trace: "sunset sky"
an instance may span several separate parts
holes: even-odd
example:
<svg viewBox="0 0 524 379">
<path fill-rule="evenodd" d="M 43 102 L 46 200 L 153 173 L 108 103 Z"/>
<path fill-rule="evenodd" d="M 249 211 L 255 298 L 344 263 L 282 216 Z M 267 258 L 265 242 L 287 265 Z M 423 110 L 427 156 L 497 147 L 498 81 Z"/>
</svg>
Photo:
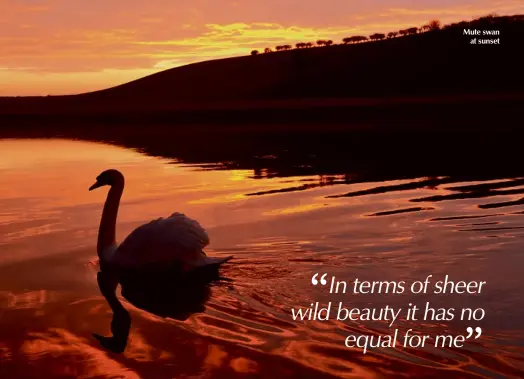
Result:
<svg viewBox="0 0 524 379">
<path fill-rule="evenodd" d="M 329 0 L 315 1 L 293 0 L 91 0 L 0 0 L 0 95 L 39 95 L 76 93 L 105 88 L 122 83 L 165 69 L 203 60 L 246 54 L 252 49 L 304 41 L 314 41 L 320 38 L 338 41 L 347 36 L 391 31 L 406 27 L 423 25 L 433 18 L 445 23 L 469 19 L 495 12 L 500 15 L 524 13 L 524 0 Z"/>
</svg>

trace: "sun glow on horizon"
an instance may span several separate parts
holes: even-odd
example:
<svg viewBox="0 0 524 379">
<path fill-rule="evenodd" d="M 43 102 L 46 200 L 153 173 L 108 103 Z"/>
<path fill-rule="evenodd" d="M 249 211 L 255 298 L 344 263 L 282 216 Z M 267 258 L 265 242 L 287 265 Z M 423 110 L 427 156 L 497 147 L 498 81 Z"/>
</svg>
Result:
<svg viewBox="0 0 524 379">
<path fill-rule="evenodd" d="M 327 39 L 339 42 L 345 37 L 358 34 L 368 35 L 373 33 L 393 31 L 412 26 L 420 26 L 432 19 L 438 19 L 443 23 L 467 20 L 494 12 L 500 15 L 524 13 L 524 3 L 519 0 L 465 0 L 451 1 L 423 0 L 415 6 L 407 0 L 375 0 L 365 4 L 342 0 L 327 0 L 320 4 L 305 4 L 296 0 L 287 0 L 287 8 L 301 11 L 284 11 L 281 2 L 274 0 L 251 0 L 241 3 L 221 0 L 211 4 L 198 0 L 192 5 L 178 1 L 157 0 L 131 5 L 118 0 L 110 3 L 95 2 L 88 4 L 63 0 L 44 0 L 28 3 L 17 0 L 5 0 L 0 5 L 0 51 L 0 96 L 73 94 L 97 90 L 121 84 L 167 69 L 206 60 L 245 55 L 254 49 L 262 50 L 266 47 Z"/>
</svg>

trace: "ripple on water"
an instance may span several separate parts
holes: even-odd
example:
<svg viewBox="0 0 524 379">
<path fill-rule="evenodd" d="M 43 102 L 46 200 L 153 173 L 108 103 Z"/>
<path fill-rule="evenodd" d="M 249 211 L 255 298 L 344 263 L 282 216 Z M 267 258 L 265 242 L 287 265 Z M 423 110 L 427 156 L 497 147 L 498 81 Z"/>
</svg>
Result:
<svg viewBox="0 0 524 379">
<path fill-rule="evenodd" d="M 186 157 L 151 157 L 140 151 L 94 143 L 48 140 L 44 141 L 0 141 L 1 151 L 9 151 L 9 165 L 0 177 L 0 311 L 0 376 L 8 378 L 72 377 L 99 378 L 160 378 L 167 377 L 266 378 L 515 378 L 524 377 L 524 355 L 522 278 L 523 178 L 503 177 L 448 171 L 435 176 L 435 172 L 398 172 L 394 174 L 352 166 L 345 171 L 344 162 L 327 174 L 309 175 L 323 170 L 310 161 L 292 163 L 302 171 L 279 167 L 283 154 L 263 153 L 256 162 L 278 166 L 252 168 L 245 162 L 230 160 L 197 163 Z M 222 275 L 231 281 L 212 287 L 210 299 L 184 321 L 153 313 L 126 300 L 133 322 L 126 354 L 108 354 L 92 337 L 92 333 L 108 334 L 112 316 L 96 285 L 96 235 L 104 194 L 86 191 L 100 170 L 114 165 L 125 167 L 127 186 L 119 216 L 118 235 L 123 236 L 142 223 L 166 213 L 166 209 L 179 210 L 199 220 L 210 232 L 212 242 L 207 255 L 235 255 L 235 259 L 223 267 Z M 405 280 L 446 275 L 463 280 L 487 280 L 486 294 L 466 299 L 452 296 L 433 300 L 444 306 L 473 306 L 486 308 L 482 338 L 461 348 L 376 348 L 363 355 L 359 348 L 345 348 L 344 341 L 349 334 L 383 335 L 392 331 L 383 323 L 328 321 L 293 321 L 290 308 L 339 300 L 352 307 L 389 305 L 399 307 L 421 298 L 342 295 L 332 296 L 326 289 L 311 286 L 311 275 L 325 272 L 353 283 L 356 278 L 372 280 Z M 401 321 L 398 329 L 410 328 L 433 335 L 441 331 L 454 335 L 464 333 L 465 323 Z M 178 309 L 173 297 L 165 296 L 163 305 Z M 67 189 L 56 185 L 58 178 L 69 178 Z"/>
</svg>

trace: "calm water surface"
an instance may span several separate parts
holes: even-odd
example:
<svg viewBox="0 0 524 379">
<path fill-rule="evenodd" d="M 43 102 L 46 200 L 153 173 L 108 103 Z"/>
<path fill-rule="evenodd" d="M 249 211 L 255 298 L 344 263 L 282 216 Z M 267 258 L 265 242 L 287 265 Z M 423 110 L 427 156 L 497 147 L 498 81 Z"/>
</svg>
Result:
<svg viewBox="0 0 524 379">
<path fill-rule="evenodd" d="M 524 288 L 523 269 L 524 202 L 519 201 L 524 191 L 524 180 L 514 177 L 477 181 L 458 181 L 443 177 L 422 177 L 379 182 L 351 181 L 351 175 L 312 175 L 277 177 L 246 169 L 217 170 L 146 155 L 136 150 L 100 143 L 54 139 L 34 140 L 0 139 L 0 377 L 5 378 L 328 378 L 332 377 L 353 378 L 513 378 L 524 377 Z M 90 333 L 108 334 L 112 314 L 96 284 L 97 260 L 95 249 L 97 229 L 107 190 L 87 191 L 97 175 L 106 168 L 118 168 L 127 176 L 117 229 L 118 240 L 146 221 L 178 211 L 196 219 L 208 229 L 212 241 L 206 252 L 214 256 L 235 255 L 235 259 L 224 267 L 222 274 L 233 281 L 213 288 L 205 312 L 194 314 L 185 321 L 163 318 L 126 303 L 134 320 L 126 353 L 114 354 L 102 349 Z M 422 307 L 430 299 L 435 306 L 485 308 L 486 318 L 479 322 L 428 322 L 414 325 L 400 320 L 399 328 L 415 328 L 431 335 L 444 330 L 452 334 L 464 334 L 467 326 L 484 328 L 481 339 L 469 341 L 463 349 L 375 349 L 363 355 L 360 350 L 344 347 L 345 336 L 356 333 L 388 333 L 385 323 L 292 321 L 291 307 L 329 301 L 344 301 L 348 307 L 385 306 L 405 307 L 410 301 Z M 346 280 L 421 280 L 430 274 L 441 278 L 447 274 L 454 280 L 483 280 L 488 282 L 481 295 L 453 295 L 413 298 L 407 295 L 335 296 L 310 284 L 314 272 L 327 273 Z"/>
</svg>

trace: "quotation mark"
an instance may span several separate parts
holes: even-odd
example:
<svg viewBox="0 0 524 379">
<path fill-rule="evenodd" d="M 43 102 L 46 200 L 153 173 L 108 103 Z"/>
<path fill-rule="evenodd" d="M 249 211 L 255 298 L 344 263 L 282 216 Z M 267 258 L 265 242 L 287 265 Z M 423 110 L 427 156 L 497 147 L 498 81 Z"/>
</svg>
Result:
<svg viewBox="0 0 524 379">
<path fill-rule="evenodd" d="M 468 335 L 466 336 L 466 340 L 467 339 L 471 338 L 474 332 L 472 327 L 467 327 L 466 332 L 467 330 Z M 479 338 L 480 337 L 482 333 L 482 329 L 480 327 L 476 327 L 475 330 L 476 334 L 475 339 Z"/>
<path fill-rule="evenodd" d="M 311 281 L 314 286 L 318 285 L 318 283 L 317 276 L 320 274 L 316 273 L 313 276 Z M 328 274 L 326 273 L 321 276 L 320 281 L 321 285 L 326 285 L 327 283 L 326 279 L 325 279 Z"/>
</svg>

